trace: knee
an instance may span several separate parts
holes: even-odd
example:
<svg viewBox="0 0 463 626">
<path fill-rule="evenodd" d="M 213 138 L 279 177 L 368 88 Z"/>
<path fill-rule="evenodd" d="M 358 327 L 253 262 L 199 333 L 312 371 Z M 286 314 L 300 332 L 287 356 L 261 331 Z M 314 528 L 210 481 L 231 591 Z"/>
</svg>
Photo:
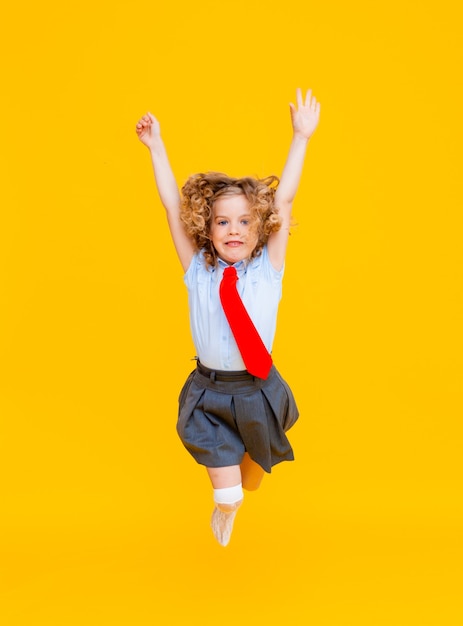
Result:
<svg viewBox="0 0 463 626">
<path fill-rule="evenodd" d="M 247 477 L 243 477 L 242 487 L 247 491 L 257 491 L 260 486 L 264 475 L 262 471 L 262 474 L 255 476 Z"/>
<path fill-rule="evenodd" d="M 248 483 L 243 483 L 243 489 L 247 491 L 256 491 L 259 489 L 260 485 L 260 480 L 258 484 L 249 482 L 251 483 L 247 484 Z"/>
</svg>

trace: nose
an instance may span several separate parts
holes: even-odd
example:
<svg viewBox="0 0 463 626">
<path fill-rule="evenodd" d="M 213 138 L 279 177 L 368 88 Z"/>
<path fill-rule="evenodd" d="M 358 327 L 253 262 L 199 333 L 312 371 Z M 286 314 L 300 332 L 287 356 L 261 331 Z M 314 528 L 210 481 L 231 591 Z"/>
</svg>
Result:
<svg viewBox="0 0 463 626">
<path fill-rule="evenodd" d="M 238 224 L 230 223 L 229 230 L 229 235 L 239 234 L 239 228 Z"/>
</svg>

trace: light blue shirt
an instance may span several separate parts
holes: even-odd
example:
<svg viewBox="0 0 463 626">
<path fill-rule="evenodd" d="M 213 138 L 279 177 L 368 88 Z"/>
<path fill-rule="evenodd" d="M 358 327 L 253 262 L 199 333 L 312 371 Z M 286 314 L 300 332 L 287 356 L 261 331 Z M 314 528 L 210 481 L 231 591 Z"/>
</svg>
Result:
<svg viewBox="0 0 463 626">
<path fill-rule="evenodd" d="M 211 369 L 235 371 L 246 369 L 240 353 L 221 305 L 219 294 L 219 287 L 226 264 L 220 258 L 216 268 L 207 267 L 202 252 L 195 254 L 184 278 L 188 291 L 191 331 L 197 354 L 202 364 Z M 275 333 L 278 308 L 282 293 L 282 281 L 284 270 L 276 271 L 271 264 L 266 245 L 260 255 L 249 262 L 242 261 L 234 265 L 238 275 L 237 289 L 250 316 L 269 352 L 271 352 Z"/>
</svg>

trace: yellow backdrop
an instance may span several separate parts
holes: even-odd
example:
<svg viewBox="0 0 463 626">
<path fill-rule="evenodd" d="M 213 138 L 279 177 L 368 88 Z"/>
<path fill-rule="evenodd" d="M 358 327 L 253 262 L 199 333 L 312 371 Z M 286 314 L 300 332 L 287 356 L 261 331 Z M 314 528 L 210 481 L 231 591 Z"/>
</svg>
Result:
<svg viewBox="0 0 463 626">
<path fill-rule="evenodd" d="M 313 626 L 457 626 L 463 622 L 461 594 L 462 532 L 462 357 L 461 24 L 456 2 L 415 0 L 266 3 L 249 0 L 186 2 L 25 2 L 3 8 L 0 30 L 2 61 L 1 267 L 0 620 L 6 626 L 122 626 L 239 624 Z M 247 495 L 228 548 L 217 545 L 208 526 L 213 501 L 204 470 L 187 455 L 175 433 L 177 393 L 192 365 L 186 293 L 153 182 L 148 153 L 134 133 L 135 121 L 148 109 L 158 116 L 179 184 L 191 173 L 211 168 L 235 175 L 281 173 L 291 135 L 288 105 L 297 87 L 312 88 L 323 106 L 320 127 L 312 140 L 297 201 L 273 357 L 296 394 L 302 418 L 290 433 L 297 461 L 276 467 L 259 492 Z"/>
</svg>

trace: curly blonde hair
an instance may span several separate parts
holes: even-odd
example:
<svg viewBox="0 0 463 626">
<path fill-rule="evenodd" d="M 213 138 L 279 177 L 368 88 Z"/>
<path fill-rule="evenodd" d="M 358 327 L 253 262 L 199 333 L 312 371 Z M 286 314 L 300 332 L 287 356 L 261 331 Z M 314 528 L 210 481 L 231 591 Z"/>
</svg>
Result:
<svg viewBox="0 0 463 626">
<path fill-rule="evenodd" d="M 207 266 L 214 267 L 217 263 L 217 255 L 210 236 L 214 202 L 220 197 L 228 195 L 244 195 L 250 203 L 251 227 L 256 229 L 258 237 L 257 244 L 251 255 L 252 259 L 260 254 L 271 233 L 278 231 L 282 223 L 274 203 L 275 192 L 279 182 L 278 176 L 271 176 L 261 179 L 249 177 L 233 178 L 218 172 L 206 172 L 190 176 L 182 188 L 182 204 L 180 217 L 197 250 L 202 250 Z"/>
</svg>

